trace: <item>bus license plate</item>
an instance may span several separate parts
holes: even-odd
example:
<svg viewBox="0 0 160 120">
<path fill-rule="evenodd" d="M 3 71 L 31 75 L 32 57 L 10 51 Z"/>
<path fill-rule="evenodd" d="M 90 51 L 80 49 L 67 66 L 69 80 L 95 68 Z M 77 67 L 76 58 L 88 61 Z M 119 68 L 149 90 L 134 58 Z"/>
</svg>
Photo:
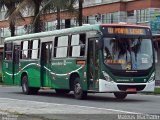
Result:
<svg viewBox="0 0 160 120">
<path fill-rule="evenodd" d="M 130 92 L 136 92 L 137 91 L 136 88 L 129 88 L 125 91 Z"/>
</svg>

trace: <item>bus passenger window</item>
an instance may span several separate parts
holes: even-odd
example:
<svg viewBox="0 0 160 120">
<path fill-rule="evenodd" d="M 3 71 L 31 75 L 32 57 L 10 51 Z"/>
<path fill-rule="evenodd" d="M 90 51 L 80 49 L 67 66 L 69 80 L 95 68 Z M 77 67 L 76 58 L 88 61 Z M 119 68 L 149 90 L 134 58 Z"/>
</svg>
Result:
<svg viewBox="0 0 160 120">
<path fill-rule="evenodd" d="M 57 58 L 63 58 L 67 57 L 68 49 L 68 36 L 60 36 L 62 37 L 57 37 L 55 38 L 54 47 L 54 57 Z"/>
<path fill-rule="evenodd" d="M 53 57 L 56 57 L 56 53 L 58 44 L 58 37 L 55 37 L 54 44 L 54 50 Z"/>
<path fill-rule="evenodd" d="M 85 54 L 85 45 L 80 45 L 80 56 L 84 56 Z"/>
<path fill-rule="evenodd" d="M 79 34 L 81 35 L 77 34 L 79 35 L 72 35 L 71 44 L 69 55 L 72 57 L 80 57 L 85 55 L 85 50 L 86 36 L 85 34 Z"/>
<path fill-rule="evenodd" d="M 85 50 L 86 38 L 86 34 L 80 34 L 80 45 L 81 47 L 80 52 L 80 56 L 84 56 L 85 54 Z"/>
<path fill-rule="evenodd" d="M 40 41 L 38 40 L 33 40 L 32 43 L 31 58 L 32 59 L 38 59 L 39 55 L 39 47 Z"/>
<path fill-rule="evenodd" d="M 21 53 L 20 58 L 23 59 L 28 59 L 29 58 L 28 51 L 29 45 L 29 41 L 25 41 L 21 42 Z"/>
<path fill-rule="evenodd" d="M 26 59 L 27 58 L 25 54 L 22 54 L 22 59 Z"/>
<path fill-rule="evenodd" d="M 6 43 L 5 46 L 5 60 L 12 60 L 12 43 Z"/>
<path fill-rule="evenodd" d="M 12 54 L 13 53 L 10 52 L 6 53 L 6 55 L 5 59 L 8 60 L 12 60 Z"/>
</svg>

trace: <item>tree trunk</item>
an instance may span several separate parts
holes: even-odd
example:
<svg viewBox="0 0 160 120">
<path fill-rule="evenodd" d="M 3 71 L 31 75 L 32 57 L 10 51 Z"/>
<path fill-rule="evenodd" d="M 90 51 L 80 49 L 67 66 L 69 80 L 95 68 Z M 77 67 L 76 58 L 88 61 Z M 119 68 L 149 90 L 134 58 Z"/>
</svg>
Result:
<svg viewBox="0 0 160 120">
<path fill-rule="evenodd" d="M 9 21 L 9 27 L 11 34 L 11 36 L 15 36 L 15 22 L 13 21 Z M 10 3 L 5 5 L 7 8 L 7 9 L 11 9 L 11 11 L 14 7 L 15 9 L 15 3 L 10 1 Z M 12 7 L 11 8 L 11 6 L 12 6 Z"/>
<path fill-rule="evenodd" d="M 13 24 L 12 22 L 8 25 L 10 26 L 11 36 L 15 36 L 15 24 Z"/>
<path fill-rule="evenodd" d="M 60 21 L 60 9 L 61 8 L 57 7 L 57 29 L 60 29 L 61 26 Z"/>
<path fill-rule="evenodd" d="M 82 17 L 83 19 L 83 12 L 82 14 L 83 10 L 83 0 L 79 0 L 79 26 L 82 26 L 83 22 Z"/>
<path fill-rule="evenodd" d="M 35 23 L 34 22 L 33 31 L 35 33 L 37 33 L 42 31 L 42 27 L 44 27 L 40 24 L 42 24 L 40 20 L 40 16 L 38 16 Z M 41 2 L 43 0 L 36 0 L 34 1 L 35 5 L 34 17 L 35 17 L 39 14 Z"/>
</svg>

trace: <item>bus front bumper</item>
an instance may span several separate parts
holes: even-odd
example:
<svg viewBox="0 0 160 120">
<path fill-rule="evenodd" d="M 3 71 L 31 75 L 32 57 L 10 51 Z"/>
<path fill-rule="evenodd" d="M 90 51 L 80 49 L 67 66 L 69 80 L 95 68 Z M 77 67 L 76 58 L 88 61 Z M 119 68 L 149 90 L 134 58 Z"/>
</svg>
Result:
<svg viewBox="0 0 160 120">
<path fill-rule="evenodd" d="M 102 79 L 99 79 L 99 92 L 129 92 L 127 93 L 132 92 L 154 92 L 155 85 L 155 81 L 150 82 L 146 83 L 117 83 L 112 81 L 110 82 L 107 81 Z"/>
</svg>

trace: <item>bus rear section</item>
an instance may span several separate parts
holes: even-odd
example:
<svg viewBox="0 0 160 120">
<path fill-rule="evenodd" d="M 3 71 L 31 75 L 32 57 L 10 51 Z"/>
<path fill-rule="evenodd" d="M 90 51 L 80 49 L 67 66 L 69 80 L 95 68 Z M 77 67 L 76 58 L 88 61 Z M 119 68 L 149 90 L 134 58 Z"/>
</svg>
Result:
<svg viewBox="0 0 160 120">
<path fill-rule="evenodd" d="M 99 83 L 99 92 L 109 92 L 114 93 L 115 97 L 117 98 L 124 99 L 127 95 L 128 94 L 133 94 L 139 92 L 152 92 L 154 91 L 155 81 L 155 69 L 154 52 L 152 39 L 150 29 L 146 27 L 136 26 L 131 26 L 123 25 L 119 26 L 113 25 L 115 26 L 101 26 L 101 31 L 102 29 L 103 36 L 101 40 L 102 44 L 100 56 L 101 59 L 99 63 L 101 67 L 101 71 L 99 71 L 100 75 L 100 78 L 98 79 Z"/>
</svg>

